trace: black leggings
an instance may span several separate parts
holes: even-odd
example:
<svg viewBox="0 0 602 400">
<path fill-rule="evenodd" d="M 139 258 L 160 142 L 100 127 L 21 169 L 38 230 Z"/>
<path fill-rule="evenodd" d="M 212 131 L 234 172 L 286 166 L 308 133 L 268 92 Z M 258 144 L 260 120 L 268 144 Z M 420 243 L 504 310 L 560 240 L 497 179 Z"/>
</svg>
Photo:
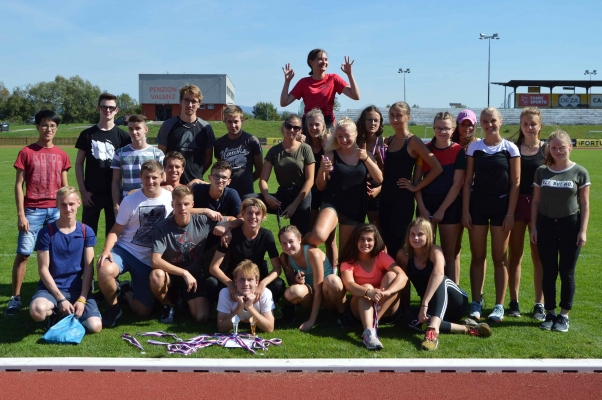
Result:
<svg viewBox="0 0 602 400">
<path fill-rule="evenodd" d="M 433 295 L 428 305 L 428 309 L 427 313 L 432 317 L 434 316 L 442 319 L 440 330 L 441 333 L 451 333 L 451 322 L 456 322 L 466 315 L 469 304 L 467 294 L 454 283 L 451 279 L 445 277 Z"/>
<path fill-rule="evenodd" d="M 560 308 L 571 311 L 575 292 L 575 268 L 581 248 L 576 243 L 581 224 L 580 214 L 578 213 L 562 218 L 555 219 L 544 216 L 540 213 L 537 218 L 537 244 L 543 269 L 543 280 L 542 285 L 546 310 L 556 310 L 556 281 L 559 274 L 561 281 Z"/>
</svg>

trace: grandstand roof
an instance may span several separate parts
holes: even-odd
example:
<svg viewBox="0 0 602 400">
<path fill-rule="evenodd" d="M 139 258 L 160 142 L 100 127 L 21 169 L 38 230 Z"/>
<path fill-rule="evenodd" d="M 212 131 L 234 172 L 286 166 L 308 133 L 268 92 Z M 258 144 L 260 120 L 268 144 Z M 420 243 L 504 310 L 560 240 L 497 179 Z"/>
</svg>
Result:
<svg viewBox="0 0 602 400">
<path fill-rule="evenodd" d="M 523 86 L 536 86 L 552 88 L 560 86 L 571 86 L 584 88 L 589 89 L 593 87 L 602 87 L 602 80 L 512 80 L 505 83 L 503 82 L 490 82 L 493 84 L 509 87 L 515 88 Z"/>
</svg>

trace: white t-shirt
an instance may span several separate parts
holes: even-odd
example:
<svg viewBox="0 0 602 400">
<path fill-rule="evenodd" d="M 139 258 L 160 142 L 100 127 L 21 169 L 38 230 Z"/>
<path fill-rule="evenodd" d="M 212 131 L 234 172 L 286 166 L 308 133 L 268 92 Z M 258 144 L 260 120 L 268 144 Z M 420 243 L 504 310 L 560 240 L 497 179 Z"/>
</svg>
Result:
<svg viewBox="0 0 602 400">
<path fill-rule="evenodd" d="M 117 223 L 125 226 L 123 231 L 116 244 L 129 252 L 141 261 L 150 266 L 150 262 L 153 240 L 153 232 L 158 222 L 166 218 L 172 211 L 171 201 L 172 199 L 171 192 L 161 188 L 161 195 L 156 198 L 149 198 L 145 196 L 142 190 L 136 192 L 131 195 L 124 198 L 120 205 L 116 219 Z"/>
<path fill-rule="evenodd" d="M 235 310 L 237 306 L 237 302 L 232 300 L 231 299 L 227 288 L 223 288 L 219 294 L 219 298 L 217 307 L 217 311 L 222 313 L 229 314 Z M 262 294 L 260 301 L 253 303 L 253 307 L 261 314 L 272 310 L 275 308 L 271 291 L 266 288 Z M 248 311 L 244 310 L 240 316 L 241 322 L 247 322 L 251 316 Z"/>
</svg>

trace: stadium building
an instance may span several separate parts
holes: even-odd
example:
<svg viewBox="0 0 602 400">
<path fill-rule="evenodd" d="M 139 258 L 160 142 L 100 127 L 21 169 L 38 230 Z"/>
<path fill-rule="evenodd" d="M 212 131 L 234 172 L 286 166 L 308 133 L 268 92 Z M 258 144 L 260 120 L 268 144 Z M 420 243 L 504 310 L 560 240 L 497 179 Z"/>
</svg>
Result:
<svg viewBox="0 0 602 400">
<path fill-rule="evenodd" d="M 179 89 L 186 84 L 193 84 L 199 87 L 203 95 L 202 103 L 196 115 L 205 120 L 223 120 L 223 110 L 228 105 L 234 104 L 235 94 L 235 88 L 228 76 L 224 74 L 139 74 L 139 102 L 142 107 L 142 113 L 150 120 L 163 121 L 181 113 L 181 108 L 179 98 Z"/>
</svg>

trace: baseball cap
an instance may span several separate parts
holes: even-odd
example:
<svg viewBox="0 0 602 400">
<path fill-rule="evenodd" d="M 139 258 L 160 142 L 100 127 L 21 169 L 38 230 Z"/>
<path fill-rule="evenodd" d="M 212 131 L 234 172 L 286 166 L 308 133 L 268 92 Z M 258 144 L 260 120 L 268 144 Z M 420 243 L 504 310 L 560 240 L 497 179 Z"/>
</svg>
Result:
<svg viewBox="0 0 602 400">
<path fill-rule="evenodd" d="M 475 126 L 477 122 L 476 114 L 470 109 L 466 109 L 461 111 L 458 115 L 456 119 L 457 123 L 461 123 L 463 121 L 467 119 L 471 121 Z"/>
</svg>

